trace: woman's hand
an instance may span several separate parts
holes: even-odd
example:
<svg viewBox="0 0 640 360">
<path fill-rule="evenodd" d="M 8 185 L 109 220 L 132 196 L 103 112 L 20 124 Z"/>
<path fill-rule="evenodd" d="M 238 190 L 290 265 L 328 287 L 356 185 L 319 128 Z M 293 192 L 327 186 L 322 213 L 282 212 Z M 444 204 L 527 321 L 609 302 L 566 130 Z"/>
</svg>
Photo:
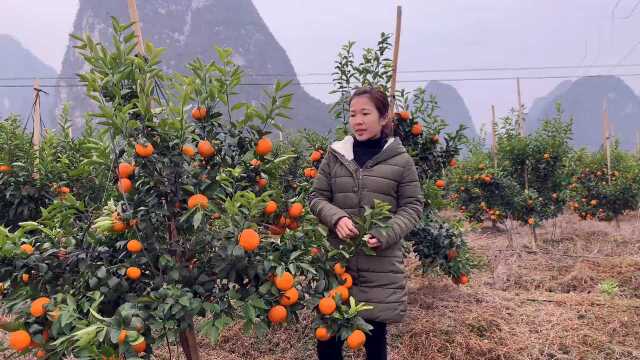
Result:
<svg viewBox="0 0 640 360">
<path fill-rule="evenodd" d="M 371 248 L 376 248 L 380 246 L 381 244 L 381 243 L 378 239 L 373 236 L 369 234 L 368 233 L 366 237 L 367 245 Z"/>
<path fill-rule="evenodd" d="M 350 218 L 346 217 L 342 217 L 336 224 L 335 230 L 338 236 L 342 240 L 346 240 L 357 236 L 359 232 L 355 226 Z"/>
</svg>

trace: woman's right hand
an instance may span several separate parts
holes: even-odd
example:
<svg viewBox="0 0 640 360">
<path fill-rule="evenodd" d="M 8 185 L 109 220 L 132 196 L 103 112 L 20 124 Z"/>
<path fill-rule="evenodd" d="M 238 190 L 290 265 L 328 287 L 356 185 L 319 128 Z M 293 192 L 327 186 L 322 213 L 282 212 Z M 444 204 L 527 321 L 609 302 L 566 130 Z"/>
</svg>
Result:
<svg viewBox="0 0 640 360">
<path fill-rule="evenodd" d="M 335 231 L 340 239 L 345 240 L 352 238 L 358 235 L 359 232 L 349 217 L 342 217 L 337 223 L 335 227 Z"/>
</svg>

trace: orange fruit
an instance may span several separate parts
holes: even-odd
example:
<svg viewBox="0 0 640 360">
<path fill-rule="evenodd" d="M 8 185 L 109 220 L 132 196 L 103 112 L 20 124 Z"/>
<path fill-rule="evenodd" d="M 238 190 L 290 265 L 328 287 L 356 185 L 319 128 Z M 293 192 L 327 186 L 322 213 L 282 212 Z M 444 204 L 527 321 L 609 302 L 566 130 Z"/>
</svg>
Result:
<svg viewBox="0 0 640 360">
<path fill-rule="evenodd" d="M 408 111 L 402 111 L 398 113 L 400 114 L 399 115 L 400 119 L 404 121 L 408 121 L 411 117 L 411 113 Z"/>
<path fill-rule="evenodd" d="M 0 165 L 0 172 L 8 172 L 12 170 L 12 167 L 8 165 Z"/>
<path fill-rule="evenodd" d="M 198 106 L 193 109 L 191 114 L 193 119 L 197 121 L 201 121 L 202 120 L 206 117 L 207 113 L 207 109 L 204 107 L 202 107 Z"/>
<path fill-rule="evenodd" d="M 358 329 L 352 332 L 347 338 L 347 344 L 350 349 L 355 350 L 361 348 L 364 344 L 366 340 L 366 338 L 365 333 Z"/>
<path fill-rule="evenodd" d="M 138 253 L 142 251 L 143 250 L 143 246 L 141 242 L 138 240 L 134 239 L 127 242 L 127 250 L 132 253 Z"/>
<path fill-rule="evenodd" d="M 126 226 L 123 222 L 119 221 L 114 221 L 112 227 L 112 231 L 115 233 L 121 233 L 125 231 L 126 230 Z"/>
<path fill-rule="evenodd" d="M 317 340 L 322 341 L 326 341 L 330 339 L 332 337 L 331 336 L 327 328 L 322 326 L 319 326 L 315 331 L 315 336 Z"/>
<path fill-rule="evenodd" d="M 204 158 L 208 158 L 213 156 L 217 153 L 210 141 L 206 140 L 202 140 L 200 141 L 199 141 L 197 146 L 198 150 L 198 153 Z"/>
<path fill-rule="evenodd" d="M 330 291 L 330 298 L 334 298 L 336 294 L 339 294 L 341 299 L 343 302 L 348 300 L 349 298 L 349 291 L 347 287 L 343 286 L 339 286 Z"/>
<path fill-rule="evenodd" d="M 196 207 L 203 209 L 209 208 L 208 207 L 208 199 L 205 195 L 201 194 L 197 194 L 190 196 L 188 200 L 188 209 L 192 209 Z"/>
<path fill-rule="evenodd" d="M 151 157 L 154 151 L 154 148 L 152 144 L 141 144 L 139 143 L 135 145 L 135 152 L 139 157 L 146 158 Z"/>
<path fill-rule="evenodd" d="M 23 275 L 22 273 L 21 279 L 25 284 L 28 283 L 30 279 L 30 275 L 28 273 L 24 273 Z"/>
<path fill-rule="evenodd" d="M 255 150 L 257 155 L 261 156 L 265 156 L 272 152 L 273 148 L 273 144 L 271 140 L 267 137 L 263 137 L 257 142 Z"/>
<path fill-rule="evenodd" d="M 49 303 L 50 303 L 50 299 L 47 297 L 40 297 L 32 302 L 31 307 L 31 315 L 35 317 L 40 317 L 46 314 L 45 306 Z"/>
<path fill-rule="evenodd" d="M 465 274 L 461 274 L 458 280 L 459 284 L 464 285 L 468 284 L 469 280 L 468 276 Z"/>
<path fill-rule="evenodd" d="M 291 289 L 294 285 L 294 280 L 295 280 L 292 274 L 286 271 L 281 275 L 274 278 L 274 282 L 276 286 L 279 290 L 284 291 Z"/>
<path fill-rule="evenodd" d="M 268 180 L 264 178 L 259 177 L 258 179 L 257 177 L 257 184 L 260 189 L 262 189 L 266 187 L 268 183 Z"/>
<path fill-rule="evenodd" d="M 331 315 L 335 311 L 337 306 L 333 298 L 329 297 L 325 297 L 320 300 L 320 301 L 318 305 L 318 308 L 321 314 L 326 315 Z"/>
<path fill-rule="evenodd" d="M 455 159 L 451 159 L 449 163 L 449 166 L 453 168 L 457 167 L 457 160 Z"/>
<path fill-rule="evenodd" d="M 334 273 L 339 276 L 343 275 L 346 271 L 346 268 L 339 262 L 337 262 L 334 266 Z"/>
<path fill-rule="evenodd" d="M 257 167 L 261 165 L 261 161 L 257 159 L 252 159 L 250 162 L 250 163 L 253 167 Z"/>
<path fill-rule="evenodd" d="M 126 274 L 127 278 L 128 278 L 135 281 L 139 279 L 141 279 L 140 278 L 142 274 L 141 270 L 137 267 L 129 267 L 128 269 L 127 267 Z"/>
<path fill-rule="evenodd" d="M 411 134 L 415 136 L 418 136 L 422 134 L 423 129 L 421 124 L 417 123 L 413 125 L 411 129 Z"/>
<path fill-rule="evenodd" d="M 272 215 L 273 214 L 277 211 L 278 207 L 277 203 L 274 201 L 268 201 L 265 206 L 264 210 L 264 214 L 268 215 Z"/>
<path fill-rule="evenodd" d="M 128 193 L 132 190 L 133 186 L 132 181 L 127 178 L 120 178 L 118 181 L 117 187 L 119 191 L 120 192 L 124 194 Z"/>
<path fill-rule="evenodd" d="M 124 344 L 126 340 L 127 336 L 127 331 L 125 329 L 121 329 L 121 331 L 118 337 L 118 343 L 120 344 Z"/>
<path fill-rule="evenodd" d="M 141 342 L 134 344 L 132 344 L 132 348 L 135 352 L 139 354 L 145 352 L 147 344 L 145 340 L 142 340 Z"/>
<path fill-rule="evenodd" d="M 46 352 L 43 350 L 41 349 L 37 351 L 35 355 L 36 357 L 36 358 L 40 359 L 44 359 L 46 356 Z"/>
<path fill-rule="evenodd" d="M 288 223 L 287 228 L 290 230 L 294 231 L 298 229 L 299 228 L 299 224 L 298 222 L 294 220 L 290 220 Z"/>
<path fill-rule="evenodd" d="M 528 224 L 530 225 L 534 225 L 535 223 L 535 219 L 531 218 L 530 217 L 527 221 Z"/>
<path fill-rule="evenodd" d="M 65 186 L 62 186 L 56 189 L 56 191 L 60 194 L 67 194 L 71 191 L 69 187 Z"/>
<path fill-rule="evenodd" d="M 435 186 L 439 189 L 444 189 L 446 184 L 444 180 L 440 179 L 435 182 Z"/>
<path fill-rule="evenodd" d="M 492 177 L 489 175 L 484 175 L 483 177 L 482 175 L 482 180 L 487 184 L 491 183 L 492 181 Z"/>
<path fill-rule="evenodd" d="M 32 245 L 28 244 L 21 244 L 20 247 L 21 251 L 27 254 L 27 255 L 31 255 L 34 251 L 34 249 Z"/>
<path fill-rule="evenodd" d="M 292 287 L 284 292 L 284 293 L 280 298 L 280 304 L 284 306 L 289 306 L 294 304 L 298 302 L 299 296 L 299 294 L 296 288 Z"/>
<path fill-rule="evenodd" d="M 31 343 L 31 336 L 27 331 L 23 330 L 14 331 L 9 333 L 8 339 L 9 347 L 17 352 L 21 352 L 27 349 Z"/>
<path fill-rule="evenodd" d="M 317 175 L 317 169 L 313 167 L 309 167 L 304 169 L 304 176 L 308 178 L 315 178 Z"/>
<path fill-rule="evenodd" d="M 300 203 L 297 202 L 292 204 L 288 211 L 288 213 L 291 218 L 298 218 L 303 215 L 304 211 L 304 206 Z"/>
<path fill-rule="evenodd" d="M 119 163 L 117 173 L 119 178 L 128 178 L 134 174 L 135 166 L 129 163 Z"/>
<path fill-rule="evenodd" d="M 191 158 L 193 158 L 195 155 L 196 151 L 194 147 L 190 145 L 183 145 L 181 149 L 181 153 Z"/>
<path fill-rule="evenodd" d="M 322 157 L 322 153 L 320 151 L 316 150 L 312 152 L 310 156 L 310 160 L 314 162 L 320 161 Z"/>
<path fill-rule="evenodd" d="M 259 246 L 260 240 L 260 236 L 255 230 L 251 229 L 244 229 L 239 236 L 238 241 L 240 246 L 246 251 L 253 251 Z"/>
<path fill-rule="evenodd" d="M 268 318 L 273 324 L 277 324 L 281 323 L 285 321 L 287 317 L 287 311 L 285 307 L 281 305 L 276 305 L 269 310 L 268 314 Z"/>
<path fill-rule="evenodd" d="M 352 287 L 353 283 L 353 281 L 352 277 L 348 272 L 347 274 L 346 272 L 339 276 L 342 281 L 343 279 L 344 283 L 345 284 L 341 285 L 348 289 Z"/>
</svg>

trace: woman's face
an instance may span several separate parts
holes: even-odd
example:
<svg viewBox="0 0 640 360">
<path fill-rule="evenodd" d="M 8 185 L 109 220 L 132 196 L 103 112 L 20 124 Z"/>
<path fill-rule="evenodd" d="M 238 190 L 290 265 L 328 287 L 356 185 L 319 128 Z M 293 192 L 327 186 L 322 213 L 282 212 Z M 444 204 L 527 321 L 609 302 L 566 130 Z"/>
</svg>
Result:
<svg viewBox="0 0 640 360">
<path fill-rule="evenodd" d="M 373 102 L 369 98 L 368 96 L 358 96 L 353 98 L 350 105 L 350 115 L 349 124 L 352 132 L 358 141 L 362 141 L 376 138 L 380 136 L 385 121 L 378 112 Z"/>
</svg>

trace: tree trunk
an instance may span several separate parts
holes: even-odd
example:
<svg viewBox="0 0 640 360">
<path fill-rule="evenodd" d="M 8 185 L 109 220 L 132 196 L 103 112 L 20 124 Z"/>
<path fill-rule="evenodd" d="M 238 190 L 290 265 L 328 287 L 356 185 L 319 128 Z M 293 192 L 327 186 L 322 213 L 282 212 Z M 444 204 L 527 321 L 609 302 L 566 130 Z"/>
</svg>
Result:
<svg viewBox="0 0 640 360">
<path fill-rule="evenodd" d="M 200 360 L 200 356 L 195 334 L 193 329 L 193 325 L 186 330 L 182 331 L 179 335 L 181 346 L 185 355 L 187 360 Z"/>
</svg>

